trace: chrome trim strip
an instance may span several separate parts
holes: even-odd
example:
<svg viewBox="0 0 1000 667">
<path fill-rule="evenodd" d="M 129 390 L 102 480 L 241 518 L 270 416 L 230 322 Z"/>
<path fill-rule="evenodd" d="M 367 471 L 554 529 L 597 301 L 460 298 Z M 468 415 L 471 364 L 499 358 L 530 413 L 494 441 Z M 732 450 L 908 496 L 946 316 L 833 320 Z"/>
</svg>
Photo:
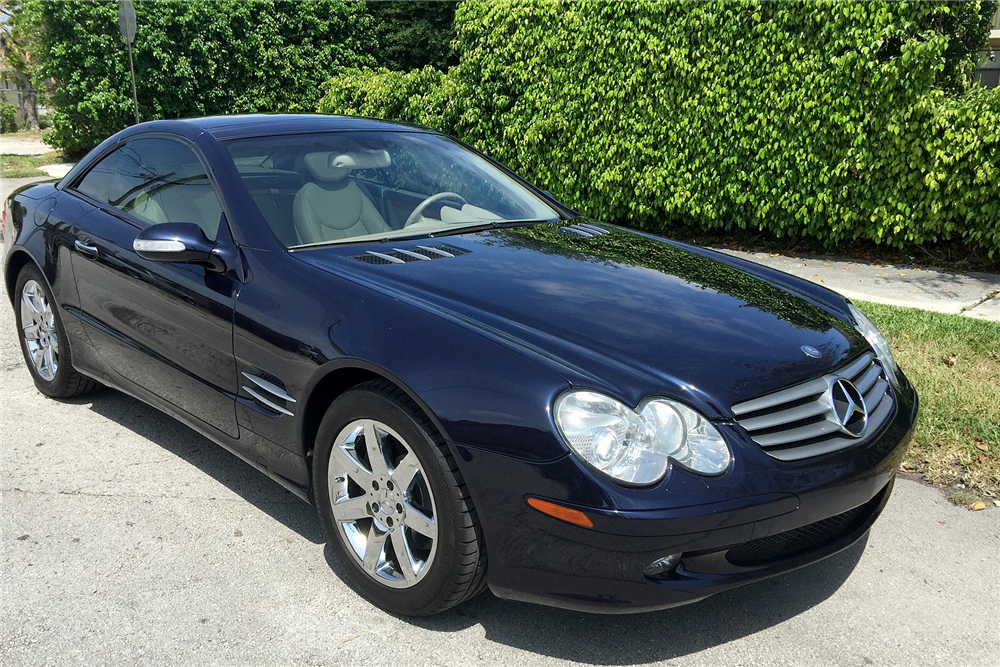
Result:
<svg viewBox="0 0 1000 667">
<path fill-rule="evenodd" d="M 386 260 L 392 263 L 406 263 L 405 261 L 395 257 L 382 253 L 368 250 L 367 254 Z"/>
<path fill-rule="evenodd" d="M 453 258 L 455 255 L 449 252 L 442 250 L 438 248 L 419 245 L 417 247 L 424 250 L 437 254 L 443 257 Z"/>
<path fill-rule="evenodd" d="M 759 398 L 750 400 L 733 406 L 732 410 L 735 415 L 739 415 L 781 405 L 785 403 L 821 394 L 828 390 L 829 383 L 826 377 L 821 377 L 796 386 L 775 392 Z"/>
<path fill-rule="evenodd" d="M 293 413 L 284 408 L 277 405 L 249 387 L 245 385 L 241 387 L 244 390 L 254 398 L 275 411 L 289 416 L 293 416 Z"/>
<path fill-rule="evenodd" d="M 826 420 L 812 424 L 770 434 L 752 436 L 756 442 L 765 448 L 792 443 L 834 433 L 841 432 L 841 424 Z"/>
<path fill-rule="evenodd" d="M 431 258 L 425 255 L 407 250 L 398 248 L 392 248 L 395 252 L 399 253 L 416 258 L 420 260 L 430 260 Z"/>
<path fill-rule="evenodd" d="M 804 419 L 825 413 L 830 409 L 829 404 L 821 399 L 806 404 L 758 417 L 741 420 L 740 424 L 749 431 L 761 430 Z"/>
<path fill-rule="evenodd" d="M 242 372 L 242 375 L 256 385 L 267 392 L 284 401 L 292 403 L 296 403 L 296 400 L 289 395 L 281 388 L 261 378 L 252 375 L 246 372 Z"/>
<path fill-rule="evenodd" d="M 876 364 L 871 364 L 868 370 L 861 378 L 854 381 L 855 386 L 862 395 L 866 395 L 879 378 L 882 368 Z"/>
<path fill-rule="evenodd" d="M 563 226 L 564 230 L 570 231 L 584 238 L 592 238 L 598 234 L 596 234 L 577 225 Z"/>
<path fill-rule="evenodd" d="M 865 370 L 871 363 L 874 357 L 871 353 L 865 353 L 856 361 L 845 368 L 833 371 L 830 375 L 838 375 L 842 377 L 846 377 L 853 380 Z"/>
</svg>

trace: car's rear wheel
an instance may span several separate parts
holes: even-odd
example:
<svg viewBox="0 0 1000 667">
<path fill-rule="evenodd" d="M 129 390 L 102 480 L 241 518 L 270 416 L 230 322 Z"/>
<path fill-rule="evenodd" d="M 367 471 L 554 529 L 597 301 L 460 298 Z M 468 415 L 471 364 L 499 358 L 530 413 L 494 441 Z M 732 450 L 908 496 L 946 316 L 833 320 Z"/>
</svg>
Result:
<svg viewBox="0 0 1000 667">
<path fill-rule="evenodd" d="M 50 397 L 70 397 L 84 393 L 100 386 L 97 382 L 77 372 L 73 367 L 70 349 L 57 305 L 51 294 L 43 277 L 36 267 L 29 264 L 22 269 L 18 276 L 15 294 L 19 295 L 15 308 L 15 316 L 23 355 L 36 387 L 44 394 Z"/>
<path fill-rule="evenodd" d="M 318 430 L 314 459 L 313 479 L 315 499 L 331 546 L 343 563 L 353 586 L 372 602 L 389 612 L 407 615 L 426 615 L 441 612 L 481 592 L 485 585 L 485 553 L 478 519 L 459 471 L 439 434 L 423 413 L 403 392 L 383 380 L 360 385 L 338 398 L 329 409 Z"/>
</svg>

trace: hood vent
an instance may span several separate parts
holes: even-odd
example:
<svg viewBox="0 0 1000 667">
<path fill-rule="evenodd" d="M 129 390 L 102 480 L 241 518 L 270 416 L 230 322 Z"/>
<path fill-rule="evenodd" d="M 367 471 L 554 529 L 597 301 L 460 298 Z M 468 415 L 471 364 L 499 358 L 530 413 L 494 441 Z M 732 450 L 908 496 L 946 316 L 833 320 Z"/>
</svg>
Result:
<svg viewBox="0 0 1000 667">
<path fill-rule="evenodd" d="M 610 234 L 610 230 L 595 225 L 582 223 L 578 223 L 572 225 L 560 227 L 559 231 L 567 235 L 580 238 L 591 238 Z"/>
<path fill-rule="evenodd" d="M 443 246 L 426 246 L 420 245 L 413 248 L 405 249 L 394 248 L 383 252 L 379 251 L 368 251 L 364 254 L 350 257 L 352 259 L 370 264 L 379 265 L 400 264 L 438 259 L 454 258 L 468 253 L 455 248 Z"/>
</svg>

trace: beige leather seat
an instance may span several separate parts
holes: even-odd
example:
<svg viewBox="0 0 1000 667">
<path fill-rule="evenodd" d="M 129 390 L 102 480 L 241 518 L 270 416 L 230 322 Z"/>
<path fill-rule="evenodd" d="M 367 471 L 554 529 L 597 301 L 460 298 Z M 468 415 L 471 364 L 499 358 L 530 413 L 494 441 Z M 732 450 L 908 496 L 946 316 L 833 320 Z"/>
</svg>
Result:
<svg viewBox="0 0 1000 667">
<path fill-rule="evenodd" d="M 301 244 L 318 243 L 392 231 L 390 227 L 363 191 L 346 177 L 352 169 L 384 168 L 390 166 L 390 157 L 386 151 L 359 151 L 348 153 L 317 152 L 304 155 L 304 164 L 313 181 L 302 186 L 293 200 L 293 220 L 296 233 Z"/>
</svg>

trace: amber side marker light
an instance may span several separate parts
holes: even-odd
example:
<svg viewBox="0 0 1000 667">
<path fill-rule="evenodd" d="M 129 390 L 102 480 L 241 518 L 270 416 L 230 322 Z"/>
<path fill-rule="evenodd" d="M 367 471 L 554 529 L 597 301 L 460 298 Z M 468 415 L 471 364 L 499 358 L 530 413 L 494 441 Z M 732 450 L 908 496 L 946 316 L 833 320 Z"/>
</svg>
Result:
<svg viewBox="0 0 1000 667">
<path fill-rule="evenodd" d="M 529 497 L 526 502 L 531 507 L 547 515 L 572 524 L 589 528 L 593 528 L 593 522 L 587 515 L 578 510 L 566 507 L 550 502 L 533 497 Z"/>
</svg>

